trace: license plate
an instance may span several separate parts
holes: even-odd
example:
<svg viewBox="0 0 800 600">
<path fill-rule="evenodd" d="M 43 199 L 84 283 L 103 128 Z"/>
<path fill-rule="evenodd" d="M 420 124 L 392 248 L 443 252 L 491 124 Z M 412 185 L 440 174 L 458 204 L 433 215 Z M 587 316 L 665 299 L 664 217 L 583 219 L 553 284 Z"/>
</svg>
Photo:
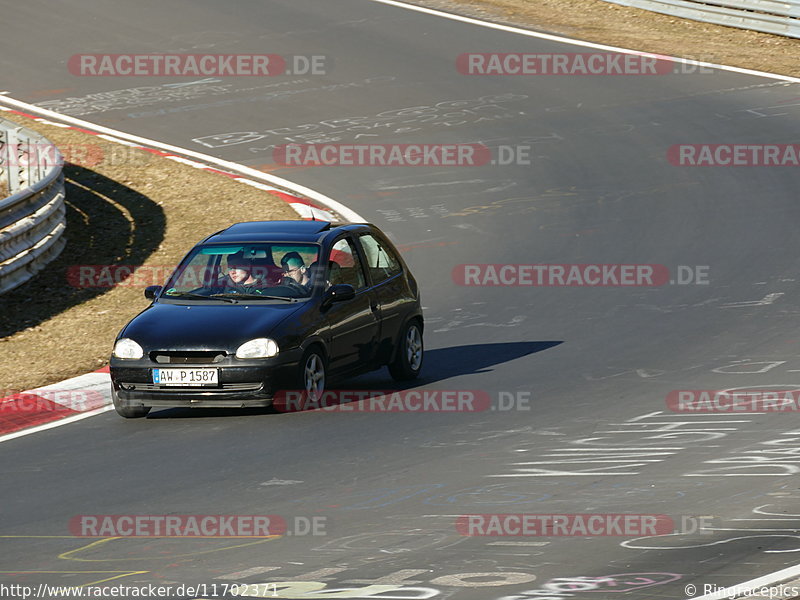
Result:
<svg viewBox="0 0 800 600">
<path fill-rule="evenodd" d="M 153 383 L 157 385 L 168 386 L 212 386 L 218 384 L 218 369 L 210 368 L 181 369 L 173 368 L 152 370 Z"/>
</svg>

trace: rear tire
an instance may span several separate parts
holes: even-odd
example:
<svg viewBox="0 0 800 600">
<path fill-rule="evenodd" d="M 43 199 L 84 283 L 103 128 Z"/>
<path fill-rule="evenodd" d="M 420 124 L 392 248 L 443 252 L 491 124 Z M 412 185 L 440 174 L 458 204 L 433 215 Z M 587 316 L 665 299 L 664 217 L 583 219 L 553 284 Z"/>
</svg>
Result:
<svg viewBox="0 0 800 600">
<path fill-rule="evenodd" d="M 402 381 L 412 380 L 418 377 L 422 367 L 424 352 L 424 348 L 421 325 L 418 320 L 412 320 L 406 325 L 401 334 L 400 339 L 399 346 L 396 351 L 396 356 L 393 362 L 389 366 L 389 370 L 391 375 L 395 380 Z"/>
<path fill-rule="evenodd" d="M 116 390 L 112 389 L 112 399 L 115 410 L 121 416 L 128 419 L 145 417 L 150 411 L 152 407 L 135 407 L 123 406 L 117 395 Z"/>
</svg>

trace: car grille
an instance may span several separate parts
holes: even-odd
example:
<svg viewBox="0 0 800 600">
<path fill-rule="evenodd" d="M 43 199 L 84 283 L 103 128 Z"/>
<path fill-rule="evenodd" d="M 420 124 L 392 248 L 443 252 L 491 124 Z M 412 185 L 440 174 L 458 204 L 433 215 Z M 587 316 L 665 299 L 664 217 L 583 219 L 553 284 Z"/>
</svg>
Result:
<svg viewBox="0 0 800 600">
<path fill-rule="evenodd" d="M 167 391 L 181 393 L 217 393 L 259 391 L 263 387 L 263 382 L 250 382 L 224 383 L 212 386 L 188 386 L 184 387 L 176 386 L 162 386 L 150 383 L 130 383 L 120 382 L 120 387 L 127 391 L 155 391 L 162 392 Z"/>
<path fill-rule="evenodd" d="M 225 352 L 215 351 L 188 351 L 178 352 L 172 351 L 168 352 L 160 351 L 155 351 L 150 353 L 150 358 L 155 362 L 161 364 L 211 364 L 218 363 L 224 360 L 226 356 Z"/>
</svg>

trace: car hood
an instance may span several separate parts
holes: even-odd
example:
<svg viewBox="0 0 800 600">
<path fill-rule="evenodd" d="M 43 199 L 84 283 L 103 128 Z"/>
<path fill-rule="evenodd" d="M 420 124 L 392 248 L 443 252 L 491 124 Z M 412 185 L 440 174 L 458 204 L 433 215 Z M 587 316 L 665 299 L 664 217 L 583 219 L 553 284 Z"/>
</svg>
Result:
<svg viewBox="0 0 800 600">
<path fill-rule="evenodd" d="M 225 349 L 234 350 L 245 341 L 260 337 L 268 337 L 278 324 L 303 307 L 306 303 L 254 304 L 172 304 L 156 302 L 136 317 L 125 327 L 120 336 L 133 339 L 147 350 L 204 350 Z"/>
</svg>

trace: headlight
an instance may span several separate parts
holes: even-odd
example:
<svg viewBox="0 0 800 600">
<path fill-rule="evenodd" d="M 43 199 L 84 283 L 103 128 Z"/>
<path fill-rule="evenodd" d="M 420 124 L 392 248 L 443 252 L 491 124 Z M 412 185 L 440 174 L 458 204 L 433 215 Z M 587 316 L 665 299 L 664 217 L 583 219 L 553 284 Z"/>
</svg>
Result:
<svg viewBox="0 0 800 600">
<path fill-rule="evenodd" d="M 257 338 L 244 343 L 236 350 L 236 357 L 241 359 L 260 358 L 268 358 L 276 356 L 280 351 L 276 342 L 267 338 Z"/>
<path fill-rule="evenodd" d="M 143 350 L 141 346 L 130 338 L 122 338 L 116 342 L 113 351 L 113 356 L 122 359 L 139 359 L 143 357 Z"/>
</svg>

